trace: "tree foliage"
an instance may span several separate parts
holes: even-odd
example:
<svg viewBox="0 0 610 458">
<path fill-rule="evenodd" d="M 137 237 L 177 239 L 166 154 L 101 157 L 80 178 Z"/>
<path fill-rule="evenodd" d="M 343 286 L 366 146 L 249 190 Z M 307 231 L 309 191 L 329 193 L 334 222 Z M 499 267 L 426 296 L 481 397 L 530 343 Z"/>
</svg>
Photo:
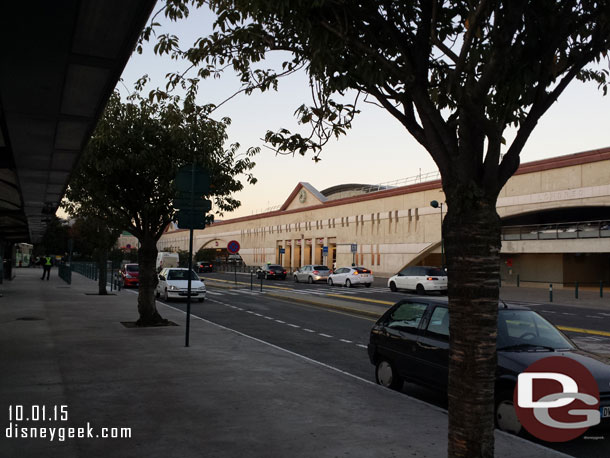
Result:
<svg viewBox="0 0 610 458">
<path fill-rule="evenodd" d="M 236 208 L 241 204 L 231 194 L 244 188 L 240 176 L 253 185 L 256 181 L 250 171 L 255 165 L 251 159 L 259 150 L 250 148 L 244 155 L 238 154 L 239 144 L 232 144 L 225 150 L 224 145 L 227 138 L 226 129 L 230 122 L 228 118 L 216 121 L 208 117 L 211 107 L 194 105 L 191 100 L 183 101 L 176 96 L 156 101 L 135 94 L 124 103 L 116 92 L 111 97 L 79 164 L 72 176 L 62 205 L 71 214 L 101 220 L 111 228 L 128 231 L 139 239 L 140 286 L 138 302 L 141 323 L 159 321 L 154 302 L 156 243 L 169 223 L 174 219 L 175 211 L 172 202 L 176 195 L 173 183 L 179 167 L 194 162 L 208 170 L 211 178 L 210 195 L 218 215 Z M 138 83 L 139 87 L 145 83 L 145 78 Z"/>
</svg>

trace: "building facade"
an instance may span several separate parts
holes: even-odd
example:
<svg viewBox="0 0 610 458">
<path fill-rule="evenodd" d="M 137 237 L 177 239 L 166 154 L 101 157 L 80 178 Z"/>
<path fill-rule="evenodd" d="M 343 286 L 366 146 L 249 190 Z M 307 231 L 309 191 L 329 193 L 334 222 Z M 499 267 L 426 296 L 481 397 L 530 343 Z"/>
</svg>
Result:
<svg viewBox="0 0 610 458">
<path fill-rule="evenodd" d="M 278 263 L 293 271 L 304 264 L 349 265 L 353 262 L 370 268 L 379 276 L 391 275 L 407 265 L 422 264 L 441 265 L 441 220 L 447 210 L 439 178 L 426 180 L 414 178 L 414 183 L 396 187 L 374 187 L 362 185 L 341 185 L 319 192 L 310 183 L 299 182 L 278 210 L 219 222 L 195 233 L 194 250 L 202 248 L 214 259 L 226 257 L 227 242 L 236 240 L 242 245 L 239 253 L 245 264 L 254 267 L 268 262 Z M 497 210 L 503 221 L 504 229 L 502 252 L 502 278 L 513 282 L 519 274 L 522 281 L 553 281 L 560 286 L 582 276 L 589 278 L 584 272 L 595 272 L 596 281 L 610 281 L 610 230 L 606 227 L 610 217 L 610 147 L 523 164 L 502 190 L 497 203 Z M 188 230 L 168 230 L 158 243 L 159 250 L 188 249 Z M 434 200 L 442 204 L 435 208 L 430 205 Z"/>
</svg>

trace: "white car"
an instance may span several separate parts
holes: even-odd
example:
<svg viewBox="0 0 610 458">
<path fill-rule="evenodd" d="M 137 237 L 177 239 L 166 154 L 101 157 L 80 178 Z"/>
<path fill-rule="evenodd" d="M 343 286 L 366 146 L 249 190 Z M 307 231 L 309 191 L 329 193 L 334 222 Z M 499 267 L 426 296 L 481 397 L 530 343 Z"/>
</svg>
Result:
<svg viewBox="0 0 610 458">
<path fill-rule="evenodd" d="M 363 284 L 367 287 L 370 287 L 374 279 L 372 271 L 363 267 L 343 267 L 337 269 L 331 274 L 329 276 L 327 282 L 329 286 L 338 285 L 347 287 L 351 287 L 354 285 Z"/>
<path fill-rule="evenodd" d="M 200 302 L 204 302 L 206 295 L 206 288 L 204 284 L 193 270 L 189 271 L 187 268 L 163 268 L 158 276 L 158 284 L 156 290 L 156 297 L 162 297 L 166 302 L 170 299 L 186 299 L 188 295 L 188 276 L 190 271 L 191 278 L 191 299 L 196 299 Z"/>
<path fill-rule="evenodd" d="M 447 274 L 445 270 L 439 267 L 425 266 L 412 266 L 404 269 L 388 279 L 388 286 L 392 292 L 401 289 L 415 291 L 418 295 L 423 295 L 431 291 L 436 291 L 443 295 L 447 294 Z"/>
</svg>

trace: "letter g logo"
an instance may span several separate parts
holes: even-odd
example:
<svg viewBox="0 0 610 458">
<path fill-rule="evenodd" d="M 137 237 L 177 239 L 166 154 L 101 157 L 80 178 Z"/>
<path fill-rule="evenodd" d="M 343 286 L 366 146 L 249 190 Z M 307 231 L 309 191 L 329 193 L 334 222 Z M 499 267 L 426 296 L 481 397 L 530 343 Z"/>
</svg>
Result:
<svg viewBox="0 0 610 458">
<path fill-rule="evenodd" d="M 521 423 L 532 435 L 549 442 L 564 442 L 578 437 L 590 427 L 598 424 L 600 419 L 598 386 L 592 374 L 581 364 L 570 358 L 557 356 L 542 359 L 534 363 L 518 376 L 518 380 L 514 395 L 515 410 Z"/>
</svg>

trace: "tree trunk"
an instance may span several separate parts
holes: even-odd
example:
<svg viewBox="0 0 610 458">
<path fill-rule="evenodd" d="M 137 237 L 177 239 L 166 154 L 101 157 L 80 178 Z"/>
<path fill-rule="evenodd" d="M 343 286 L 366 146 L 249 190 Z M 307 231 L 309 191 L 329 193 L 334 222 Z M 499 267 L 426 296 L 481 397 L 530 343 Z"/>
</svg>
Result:
<svg viewBox="0 0 610 458">
<path fill-rule="evenodd" d="M 496 198 L 480 197 L 482 193 L 453 192 L 453 196 L 447 196 L 449 210 L 443 224 L 449 280 L 450 340 L 449 385 L 448 391 L 449 405 L 448 457 L 481 457 L 492 458 L 494 454 L 494 391 L 496 368 L 496 345 L 499 287 L 500 237 L 501 223 L 495 207 Z"/>
<path fill-rule="evenodd" d="M 97 252 L 98 276 L 98 295 L 107 295 L 107 291 L 106 287 L 107 281 L 107 251 L 100 249 Z"/>
<path fill-rule="evenodd" d="M 138 312 L 140 316 L 137 324 L 141 326 L 146 326 L 167 324 L 167 320 L 163 319 L 157 311 L 155 299 L 155 291 L 158 281 L 156 270 L 156 259 L 157 255 L 156 240 L 150 237 L 145 237 L 140 240 L 140 247 L 138 252 L 139 268 Z"/>
</svg>

